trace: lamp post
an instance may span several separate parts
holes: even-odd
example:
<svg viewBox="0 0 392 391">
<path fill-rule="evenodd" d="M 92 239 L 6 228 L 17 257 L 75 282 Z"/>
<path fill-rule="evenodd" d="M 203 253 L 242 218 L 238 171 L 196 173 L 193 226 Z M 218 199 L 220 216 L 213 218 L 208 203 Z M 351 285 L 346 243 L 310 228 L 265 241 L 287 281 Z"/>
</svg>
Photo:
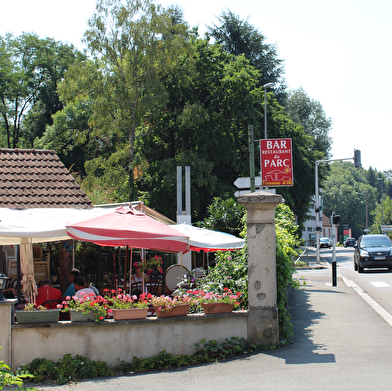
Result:
<svg viewBox="0 0 392 391">
<path fill-rule="evenodd" d="M 268 83 L 263 86 L 263 87 L 265 91 L 265 99 L 264 116 L 265 124 L 264 128 L 265 132 L 265 137 L 263 138 L 267 139 L 267 102 L 266 97 L 267 92 L 267 88 L 274 87 L 274 83 Z"/>
<path fill-rule="evenodd" d="M 381 226 L 383 226 L 383 220 L 384 216 L 383 209 L 383 178 L 377 178 L 381 183 L 381 203 L 382 213 L 382 217 Z M 382 229 L 381 227 L 381 231 L 382 233 Z"/>
<path fill-rule="evenodd" d="M 356 192 L 357 195 L 364 195 L 366 198 L 366 220 L 365 218 L 366 224 L 366 230 L 368 230 L 368 195 L 369 194 L 365 193 Z"/>
</svg>

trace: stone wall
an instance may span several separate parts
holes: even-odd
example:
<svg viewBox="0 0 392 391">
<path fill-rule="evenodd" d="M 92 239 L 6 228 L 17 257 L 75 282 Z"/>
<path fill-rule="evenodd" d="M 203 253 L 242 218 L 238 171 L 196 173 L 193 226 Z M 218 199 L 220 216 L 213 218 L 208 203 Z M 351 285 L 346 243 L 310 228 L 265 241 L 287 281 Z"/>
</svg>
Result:
<svg viewBox="0 0 392 391">
<path fill-rule="evenodd" d="M 60 322 L 52 324 L 32 325 L 12 325 L 12 366 L 14 370 L 22 364 L 27 364 L 37 357 L 43 357 L 48 359 L 57 360 L 69 352 L 72 356 L 79 354 L 94 360 L 103 360 L 111 367 L 118 365 L 118 359 L 130 362 L 135 355 L 140 358 L 153 356 L 164 350 L 169 353 L 178 354 L 192 354 L 195 350 L 194 344 L 203 339 L 222 342 L 227 338 L 236 337 L 247 338 L 247 322 L 248 314 L 245 310 L 231 313 L 211 315 L 199 314 L 192 314 L 184 317 L 166 318 L 149 317 L 142 320 L 120 321 L 106 320 L 100 324 L 93 322 L 72 323 L 68 322 Z M 4 332 L 0 337 L 0 346 L 3 342 Z"/>
</svg>

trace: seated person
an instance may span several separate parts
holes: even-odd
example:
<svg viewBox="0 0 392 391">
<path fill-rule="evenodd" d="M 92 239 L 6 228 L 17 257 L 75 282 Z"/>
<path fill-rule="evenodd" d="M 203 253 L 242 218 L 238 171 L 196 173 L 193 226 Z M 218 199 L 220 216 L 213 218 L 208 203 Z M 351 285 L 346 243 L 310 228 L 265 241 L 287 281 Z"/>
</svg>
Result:
<svg viewBox="0 0 392 391">
<path fill-rule="evenodd" d="M 61 290 L 52 287 L 52 282 L 48 279 L 43 279 L 39 285 L 38 291 L 36 299 L 36 305 L 38 306 L 47 301 L 52 300 L 62 300 Z M 46 304 L 45 307 L 49 309 L 53 308 L 57 308 L 55 304 Z"/>
<path fill-rule="evenodd" d="M 93 289 L 89 288 L 85 279 L 85 278 L 79 275 L 74 278 L 73 283 L 76 291 L 74 295 L 75 296 L 79 298 L 83 298 L 89 296 L 93 296 L 95 297 L 96 295 Z"/>
<path fill-rule="evenodd" d="M 143 272 L 142 274 L 141 267 L 136 265 L 135 266 L 135 272 L 131 277 L 131 294 L 139 296 L 142 292 L 141 283 L 143 282 L 143 278 L 145 281 L 145 276 Z M 145 292 L 147 293 L 147 288 L 145 288 Z M 135 283 L 136 285 L 137 286 L 133 287 L 132 287 Z"/>
<path fill-rule="evenodd" d="M 89 286 L 88 284 L 88 288 L 92 289 L 98 297 L 99 293 L 100 294 L 98 289 L 94 286 L 90 284 Z"/>
<path fill-rule="evenodd" d="M 64 299 L 69 296 L 70 297 L 74 296 L 76 291 L 74 285 L 74 279 L 76 276 L 80 276 L 80 272 L 79 270 L 74 268 L 69 272 L 68 277 L 70 284 L 67 289 L 63 296 L 63 300 Z"/>
</svg>

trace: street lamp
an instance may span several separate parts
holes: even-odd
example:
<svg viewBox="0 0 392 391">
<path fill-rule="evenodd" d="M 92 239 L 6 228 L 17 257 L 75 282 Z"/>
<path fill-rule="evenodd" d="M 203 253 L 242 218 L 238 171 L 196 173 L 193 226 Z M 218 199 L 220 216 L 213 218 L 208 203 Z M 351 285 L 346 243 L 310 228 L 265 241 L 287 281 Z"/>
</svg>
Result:
<svg viewBox="0 0 392 391">
<path fill-rule="evenodd" d="M 265 91 L 265 106 L 264 111 L 265 111 L 264 115 L 265 123 L 265 139 L 267 139 L 267 106 L 266 102 L 267 102 L 266 98 L 267 94 L 266 92 L 267 88 L 274 87 L 274 83 L 268 83 L 263 86 L 263 87 Z"/>
<path fill-rule="evenodd" d="M 383 178 L 377 178 L 377 180 L 381 181 L 381 199 L 382 215 L 382 219 L 381 226 L 383 226 L 383 220 L 384 216 L 383 209 Z M 382 232 L 382 227 L 381 230 Z"/>
<path fill-rule="evenodd" d="M 356 192 L 357 195 L 364 195 L 366 198 L 366 230 L 368 230 L 368 195 L 369 194 L 365 193 Z"/>
</svg>

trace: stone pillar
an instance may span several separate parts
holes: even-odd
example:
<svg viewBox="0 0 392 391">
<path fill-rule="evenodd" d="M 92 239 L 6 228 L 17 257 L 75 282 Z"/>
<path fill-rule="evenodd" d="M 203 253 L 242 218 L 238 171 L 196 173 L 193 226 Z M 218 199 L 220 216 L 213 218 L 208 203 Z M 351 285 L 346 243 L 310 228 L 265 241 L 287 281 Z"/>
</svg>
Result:
<svg viewBox="0 0 392 391">
<path fill-rule="evenodd" d="M 242 204 L 247 211 L 247 235 L 248 257 L 248 293 L 249 299 L 248 336 L 253 342 L 266 347 L 279 343 L 279 326 L 277 302 L 276 261 L 275 207 L 284 200 L 281 196 L 263 191 L 259 191 L 243 195 L 238 197 L 238 202 Z"/>
<path fill-rule="evenodd" d="M 12 351 L 11 334 L 11 327 L 13 316 L 14 306 L 17 300 L 15 299 L 0 301 L 0 318 L 1 322 L 0 343 L 1 348 L 0 353 L 0 361 L 2 361 L 10 367 L 12 367 Z"/>
</svg>

